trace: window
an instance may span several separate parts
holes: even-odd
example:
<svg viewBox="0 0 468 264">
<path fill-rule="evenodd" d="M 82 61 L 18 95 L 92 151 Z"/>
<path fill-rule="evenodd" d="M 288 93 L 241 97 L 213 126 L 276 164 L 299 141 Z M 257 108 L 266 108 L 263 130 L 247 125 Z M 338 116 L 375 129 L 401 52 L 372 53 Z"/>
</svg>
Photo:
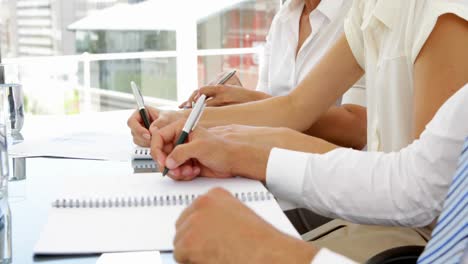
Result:
<svg viewBox="0 0 468 264">
<path fill-rule="evenodd" d="M 214 78 L 222 70 L 237 69 L 245 87 L 254 89 L 256 85 L 259 55 L 271 22 L 280 5 L 280 0 L 204 0 L 190 1 L 150 0 L 144 1 L 126 0 L 86 0 L 64 1 L 42 0 L 0 0 L 0 46 L 4 63 L 18 65 L 27 102 L 26 111 L 33 113 L 75 113 L 83 111 L 101 111 L 134 108 L 134 103 L 129 85 L 130 80 L 139 84 L 148 102 L 155 105 L 177 105 L 177 101 L 186 99 L 192 90 Z"/>
</svg>

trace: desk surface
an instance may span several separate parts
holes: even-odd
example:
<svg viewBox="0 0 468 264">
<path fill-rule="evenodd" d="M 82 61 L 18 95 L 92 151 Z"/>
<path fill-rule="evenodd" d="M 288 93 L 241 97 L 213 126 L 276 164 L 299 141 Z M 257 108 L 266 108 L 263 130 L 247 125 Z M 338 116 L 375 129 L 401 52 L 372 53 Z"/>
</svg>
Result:
<svg viewBox="0 0 468 264">
<path fill-rule="evenodd" d="M 9 182 L 9 199 L 12 216 L 12 230 L 13 264 L 46 263 L 63 263 L 86 264 L 96 263 L 98 256 L 70 257 L 33 257 L 33 248 L 46 221 L 51 202 L 58 194 L 62 185 L 69 179 L 83 175 L 93 175 L 97 177 L 125 172 L 132 173 L 132 168 L 130 162 L 103 161 L 68 159 L 36 158 L 16 159 L 15 162 L 20 163 L 24 162 L 26 179 Z M 55 122 L 57 117 L 30 117 L 25 123 L 23 134 L 26 141 L 29 137 L 37 138 L 38 132 L 46 123 L 56 123 L 56 128 L 49 126 L 47 130 L 59 129 L 60 123 Z M 128 116 L 126 111 L 116 113 L 94 114 L 92 119 L 99 120 L 101 116 L 112 116 L 124 122 Z M 166 253 L 161 256 L 164 263 L 175 263 L 170 253 Z M 74 116 L 65 120 L 72 119 L 75 124 Z"/>
</svg>

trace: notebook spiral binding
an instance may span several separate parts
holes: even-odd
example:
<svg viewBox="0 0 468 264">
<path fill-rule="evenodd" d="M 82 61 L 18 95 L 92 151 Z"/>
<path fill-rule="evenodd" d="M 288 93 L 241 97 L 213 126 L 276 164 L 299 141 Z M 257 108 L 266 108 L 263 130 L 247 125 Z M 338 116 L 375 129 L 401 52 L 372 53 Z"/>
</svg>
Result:
<svg viewBox="0 0 468 264">
<path fill-rule="evenodd" d="M 148 148 L 136 147 L 132 155 L 132 159 L 137 160 L 152 160 L 151 154 L 151 150 Z"/>
<path fill-rule="evenodd" d="M 134 154 L 137 155 L 143 155 L 147 156 L 150 155 L 150 149 L 146 148 L 138 148 L 137 150 L 136 148 Z"/>
<path fill-rule="evenodd" d="M 72 199 L 58 199 L 53 202 L 52 206 L 56 208 L 107 208 L 130 207 L 151 207 L 178 206 L 182 205 L 187 206 L 191 204 L 199 195 L 191 194 L 193 195 L 166 195 L 160 196 L 156 195 L 152 196 L 117 197 L 109 198 Z M 266 192 L 242 192 L 234 194 L 236 198 L 243 202 L 249 202 L 270 200 L 274 197 L 270 193 L 265 191 Z"/>
</svg>

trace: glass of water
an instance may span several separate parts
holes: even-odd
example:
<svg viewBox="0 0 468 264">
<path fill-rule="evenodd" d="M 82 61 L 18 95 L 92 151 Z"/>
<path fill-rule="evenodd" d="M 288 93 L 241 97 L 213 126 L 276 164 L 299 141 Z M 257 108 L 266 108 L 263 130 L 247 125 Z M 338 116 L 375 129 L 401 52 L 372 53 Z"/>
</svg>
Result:
<svg viewBox="0 0 468 264">
<path fill-rule="evenodd" d="M 12 135 L 13 139 L 19 134 L 23 126 L 24 120 L 24 99 L 23 90 L 22 86 L 19 81 L 20 77 L 18 65 L 14 64 L 0 64 L 0 71 L 3 71 L 4 75 L 4 83 L 0 83 L 0 89 L 4 90 L 6 94 L 5 95 L 6 104 L 5 108 L 7 124 L 7 133 Z M 9 142 L 11 144 L 15 142 Z"/>
<path fill-rule="evenodd" d="M 0 86 L 0 264 L 11 263 L 11 215 L 8 200 L 8 180 L 9 176 L 8 155 L 7 150 L 8 146 L 7 127 L 9 125 L 9 121 L 7 118 L 7 91 Z"/>
</svg>

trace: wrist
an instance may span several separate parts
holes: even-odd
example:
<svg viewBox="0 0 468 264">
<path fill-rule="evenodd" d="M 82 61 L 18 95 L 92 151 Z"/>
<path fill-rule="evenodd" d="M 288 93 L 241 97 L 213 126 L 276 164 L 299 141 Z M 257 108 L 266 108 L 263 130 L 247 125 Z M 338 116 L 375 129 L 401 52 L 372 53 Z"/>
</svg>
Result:
<svg viewBox="0 0 468 264">
<path fill-rule="evenodd" d="M 247 144 L 243 143 L 231 143 L 233 144 L 229 147 L 230 151 L 228 151 L 233 159 L 232 166 L 231 170 L 233 175 L 238 175 L 246 177 L 252 179 L 259 180 L 264 182 L 266 179 L 266 169 L 271 148 L 263 146 Z"/>
<path fill-rule="evenodd" d="M 254 101 L 262 100 L 272 97 L 272 96 L 266 93 L 259 91 L 252 91 L 253 95 L 253 97 L 252 95 Z"/>
<path fill-rule="evenodd" d="M 275 239 L 271 239 L 267 241 L 271 244 L 265 248 L 269 249 L 268 253 L 263 255 L 261 263 L 297 263 L 310 264 L 315 257 L 319 250 L 319 249 L 312 245 L 304 241 L 282 234 L 281 234 Z"/>
</svg>

